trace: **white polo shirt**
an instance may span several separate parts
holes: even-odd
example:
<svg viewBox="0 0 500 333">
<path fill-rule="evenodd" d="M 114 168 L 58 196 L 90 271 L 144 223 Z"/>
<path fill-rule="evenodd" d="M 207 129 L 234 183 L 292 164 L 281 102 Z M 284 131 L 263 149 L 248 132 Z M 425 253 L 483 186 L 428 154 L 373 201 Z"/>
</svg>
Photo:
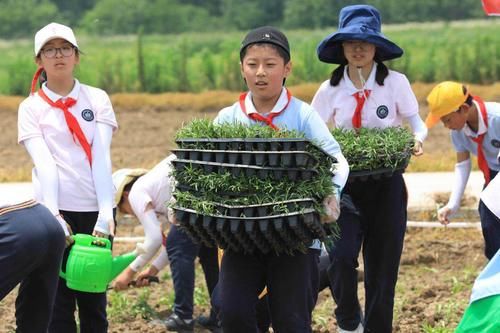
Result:
<svg viewBox="0 0 500 333">
<path fill-rule="evenodd" d="M 148 203 L 151 203 L 156 213 L 159 215 L 167 216 L 167 205 L 172 196 L 173 179 L 170 175 L 172 168 L 172 162 L 176 157 L 173 153 L 159 163 L 152 169 L 144 175 L 139 178 L 133 185 L 130 191 L 129 196 L 130 203 L 132 208 L 136 213 L 145 211 Z"/>
<path fill-rule="evenodd" d="M 476 137 L 481 134 L 486 132 L 482 145 L 486 160 L 490 169 L 498 171 L 500 170 L 500 162 L 498 159 L 500 148 L 500 103 L 490 102 L 485 102 L 485 106 L 488 118 L 488 127 L 486 127 L 478 105 L 476 101 L 473 101 L 478 111 L 478 129 L 477 133 L 471 130 L 467 124 L 460 130 L 452 130 L 450 133 L 453 145 L 457 152 L 469 152 L 477 156 L 477 143 L 473 141 L 470 137 Z"/>
<path fill-rule="evenodd" d="M 389 70 L 389 74 L 385 79 L 382 87 L 375 80 L 377 64 L 375 63 L 364 88 L 371 91 L 369 96 L 364 105 L 361 115 L 361 127 L 372 128 L 383 128 L 401 126 L 403 118 L 407 118 L 418 114 L 418 102 L 405 75 L 395 71 Z M 344 75 L 337 86 L 334 87 L 330 85 L 330 80 L 323 82 L 316 93 L 311 104 L 318 112 L 325 122 L 332 122 L 336 127 L 341 128 L 352 129 L 352 119 L 357 104 L 353 94 L 360 92 L 353 84 L 348 75 L 347 66 L 345 66 Z"/>
<path fill-rule="evenodd" d="M 90 165 L 85 153 L 77 139 L 73 137 L 67 126 L 62 110 L 51 106 L 41 98 L 37 93 L 25 99 L 20 105 L 18 113 L 18 143 L 36 137 L 42 137 L 47 145 L 58 168 L 59 184 L 59 209 L 71 211 L 98 211 L 98 204 Z M 82 84 L 75 80 L 75 86 L 68 96 L 77 100 L 76 105 L 68 109 L 77 120 L 88 142 L 92 145 L 97 122 L 105 123 L 116 129 L 117 124 L 114 112 L 108 94 L 102 90 Z M 35 168 L 32 175 L 36 198 L 41 201 L 41 192 Z M 42 89 L 53 102 L 63 97 L 49 90 L 44 83 Z"/>
</svg>

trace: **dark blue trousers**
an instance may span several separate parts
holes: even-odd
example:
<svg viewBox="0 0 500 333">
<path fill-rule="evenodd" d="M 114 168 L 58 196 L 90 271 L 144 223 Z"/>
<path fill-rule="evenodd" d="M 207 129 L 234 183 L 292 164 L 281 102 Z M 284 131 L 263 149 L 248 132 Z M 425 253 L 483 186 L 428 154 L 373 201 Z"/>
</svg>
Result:
<svg viewBox="0 0 500 333">
<path fill-rule="evenodd" d="M 493 257 L 500 248 L 500 219 L 490 211 L 486 205 L 480 200 L 478 209 L 480 217 L 483 237 L 485 242 L 485 255 L 489 260 Z M 497 174 L 497 171 L 491 170 L 490 168 L 490 176 L 492 180 Z"/>
<path fill-rule="evenodd" d="M 77 328 L 75 318 L 76 305 L 78 305 L 78 312 L 80 323 L 80 333 L 105 333 L 108 329 L 108 324 L 106 310 L 107 301 L 106 297 L 106 293 L 89 293 L 76 291 L 68 288 L 64 279 L 60 278 L 57 292 L 56 301 L 53 312 L 53 316 L 49 330 L 50 333 L 77 333 Z M 60 211 L 66 221 L 71 227 L 73 233 L 92 234 L 94 226 L 97 220 L 98 212 L 78 212 Z M 69 254 L 69 248 L 64 253 L 63 264 L 64 266 Z"/>
<path fill-rule="evenodd" d="M 400 259 L 402 251 L 407 218 L 407 192 L 401 172 L 390 177 L 385 177 L 377 180 L 355 181 L 346 185 L 341 203 L 341 214 L 337 222 L 340 227 L 340 239 L 336 241 L 330 253 L 332 263 L 328 271 L 334 298 L 337 304 L 335 313 L 339 327 L 348 330 L 354 330 L 362 320 L 362 313 L 357 294 L 358 290 L 357 272 L 359 252 L 362 246 L 364 266 L 365 297 L 365 316 L 363 324 L 366 332 L 384 333 L 392 331 L 393 306 Z"/>
<path fill-rule="evenodd" d="M 16 318 L 17 332 L 36 333 L 46 333 L 52 312 L 56 292 L 59 270 L 65 245 L 64 232 L 55 218 L 44 206 L 38 204 L 31 207 L 13 211 L 0 215 L 0 300 L 4 298 L 20 281 L 21 283 L 16 301 Z"/>
<path fill-rule="evenodd" d="M 174 312 L 182 319 L 188 320 L 193 318 L 193 305 L 195 278 L 195 261 L 198 256 L 204 273 L 208 291 L 211 296 L 217 283 L 219 275 L 219 271 L 217 253 L 217 248 L 209 248 L 205 246 L 194 243 L 187 234 L 173 224 L 167 236 L 166 244 L 166 248 L 169 260 L 175 294 L 173 313 Z M 215 313 L 212 309 L 210 315 L 215 318 Z"/>
<path fill-rule="evenodd" d="M 311 314 L 317 299 L 319 278 L 318 269 L 318 262 L 319 250 L 309 249 L 307 254 L 285 255 L 264 254 L 248 255 L 231 251 L 226 251 L 223 256 L 219 283 L 221 302 L 220 315 L 222 322 L 222 328 L 225 333 L 258 333 L 257 316 L 256 312 L 258 301 L 258 296 L 266 285 L 268 290 L 268 301 L 273 329 L 275 333 L 298 333 L 311 332 Z"/>
</svg>

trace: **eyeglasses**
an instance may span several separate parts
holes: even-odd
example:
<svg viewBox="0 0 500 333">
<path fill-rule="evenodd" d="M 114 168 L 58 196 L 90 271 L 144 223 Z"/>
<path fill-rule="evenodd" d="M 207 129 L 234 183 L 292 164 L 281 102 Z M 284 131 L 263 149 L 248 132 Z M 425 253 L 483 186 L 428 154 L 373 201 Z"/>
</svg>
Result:
<svg viewBox="0 0 500 333">
<path fill-rule="evenodd" d="M 63 57 L 69 57 L 73 55 L 75 47 L 71 45 L 67 45 L 58 48 L 54 47 L 51 47 L 45 48 L 41 50 L 42 54 L 47 58 L 52 58 L 56 57 L 57 53 L 57 51 L 59 51 Z"/>
</svg>

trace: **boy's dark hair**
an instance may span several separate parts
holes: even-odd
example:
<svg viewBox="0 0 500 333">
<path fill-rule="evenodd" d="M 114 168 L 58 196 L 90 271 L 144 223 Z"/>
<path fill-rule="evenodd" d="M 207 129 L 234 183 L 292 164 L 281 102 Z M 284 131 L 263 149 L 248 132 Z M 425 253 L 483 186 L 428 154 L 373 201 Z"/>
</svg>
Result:
<svg viewBox="0 0 500 333">
<path fill-rule="evenodd" d="M 256 44 L 260 44 L 264 43 L 269 45 L 278 51 L 279 55 L 284 59 L 286 65 L 290 60 L 290 49 L 287 37 L 280 31 L 276 28 L 269 26 L 264 26 L 255 29 L 249 32 L 245 37 L 241 44 L 240 51 L 240 60 L 241 62 L 246 54 L 247 48 L 251 45 Z"/>
<path fill-rule="evenodd" d="M 473 98 L 471 94 L 467 92 L 467 89 L 465 85 L 463 85 L 462 88 L 464 95 L 467 95 L 467 97 L 464 103 L 468 105 L 468 106 L 472 106 L 473 100 Z"/>
<path fill-rule="evenodd" d="M 389 72 L 388 68 L 383 62 L 379 60 L 376 52 L 375 54 L 374 61 L 378 64 L 377 69 L 375 75 L 375 81 L 381 86 L 383 86 L 385 78 L 388 76 Z M 344 69 L 347 64 L 347 61 L 343 55 L 343 60 L 342 64 L 337 67 L 331 74 L 330 83 L 331 86 L 337 86 L 342 78 L 344 74 Z"/>
</svg>

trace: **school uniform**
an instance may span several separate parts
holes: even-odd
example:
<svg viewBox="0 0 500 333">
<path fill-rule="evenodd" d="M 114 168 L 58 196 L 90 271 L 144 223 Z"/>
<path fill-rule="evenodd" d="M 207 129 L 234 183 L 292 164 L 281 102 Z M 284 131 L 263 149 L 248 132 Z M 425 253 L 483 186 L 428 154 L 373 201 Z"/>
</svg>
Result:
<svg viewBox="0 0 500 333">
<path fill-rule="evenodd" d="M 75 234 L 79 233 L 92 234 L 97 220 L 99 209 L 91 166 L 88 156 L 80 144 L 69 131 L 63 111 L 59 108 L 52 106 L 41 97 L 40 92 L 31 95 L 22 102 L 19 108 L 18 121 L 18 140 L 20 144 L 32 138 L 41 137 L 47 146 L 57 166 L 58 184 L 58 209 Z M 76 323 L 74 317 L 77 302 L 79 311 L 81 332 L 106 332 L 108 325 L 106 317 L 106 293 L 90 293 L 78 292 L 67 288 L 64 279 L 60 279 L 54 309 L 54 313 L 49 332 L 76 332 Z M 76 104 L 69 108 L 69 112 L 75 117 L 88 143 L 92 145 L 96 128 L 98 122 L 106 124 L 115 129 L 117 125 L 114 112 L 108 95 L 102 90 L 82 84 L 76 80 L 73 89 L 65 98 L 49 90 L 45 83 L 41 88 L 46 96 L 54 102 L 60 99 L 71 98 L 76 99 Z M 32 171 L 36 198 L 41 201 L 43 200 L 42 192 L 36 168 Z M 68 254 L 68 249 L 64 254 L 63 266 Z"/>
<path fill-rule="evenodd" d="M 195 278 L 195 260 L 198 256 L 204 272 L 209 294 L 211 294 L 218 280 L 219 273 L 216 248 L 210 248 L 193 242 L 186 233 L 182 231 L 175 225 L 171 225 L 169 232 L 166 237 L 166 249 L 154 260 L 153 264 L 159 271 L 169 262 L 171 271 L 175 294 L 173 312 L 180 318 L 184 320 L 191 320 L 193 315 L 193 302 Z M 161 244 L 161 228 L 159 219 L 153 219 L 157 221 L 150 224 L 144 212 L 148 204 L 152 205 L 156 215 L 162 219 L 166 219 L 168 202 L 172 196 L 172 180 L 171 176 L 172 168 L 171 162 L 175 159 L 175 155 L 170 155 L 141 177 L 134 183 L 129 193 L 129 201 L 134 212 L 141 222 L 148 222 L 143 224 L 148 235 L 145 243 L 146 253 L 142 254 L 131 263 L 130 267 L 137 272 L 151 259 Z M 154 234 L 159 236 L 153 241 Z"/>
<path fill-rule="evenodd" d="M 482 102 L 479 98 L 474 98 L 473 101 L 478 112 L 478 131 L 474 132 L 467 124 L 460 130 L 452 130 L 450 133 L 452 142 L 456 152 L 468 152 L 474 155 L 478 156 L 478 143 L 473 140 L 484 134 L 481 145 L 489 172 L 489 178 L 493 179 L 500 169 L 500 163 L 498 159 L 498 155 L 500 150 L 500 103 L 488 102 Z M 500 223 L 499 219 L 483 201 L 481 197 L 478 208 L 480 216 L 482 231 L 485 242 L 485 256 L 490 260 L 500 248 Z M 480 109 L 484 107 L 487 117 L 485 122 L 483 113 Z"/>
<path fill-rule="evenodd" d="M 267 286 L 272 325 L 275 332 L 311 332 L 311 314 L 316 302 L 319 282 L 318 261 L 320 250 L 320 242 L 316 239 L 306 254 L 298 253 L 294 255 L 280 254 L 247 254 L 226 250 L 222 259 L 219 290 L 222 325 L 224 332 L 257 332 L 256 312 L 259 293 Z M 332 155 L 341 154 L 339 146 L 317 113 L 307 104 L 289 94 L 284 87 L 274 108 L 266 116 L 274 127 L 300 131 L 310 140 L 323 143 L 323 150 Z M 258 113 L 252 102 L 251 92 L 241 97 L 240 101 L 220 111 L 214 122 L 218 124 L 229 123 L 240 123 L 246 125 L 266 124 L 253 119 L 252 114 Z"/>
<path fill-rule="evenodd" d="M 407 217 L 407 193 L 402 174 L 399 170 L 390 177 L 349 183 L 344 187 L 341 205 L 341 213 L 337 222 L 340 228 L 340 238 L 331 250 L 332 263 L 329 273 L 333 293 L 337 306 L 335 312 L 339 326 L 346 330 L 355 330 L 362 321 L 367 332 L 390 332 L 392 328 L 393 306 L 400 259 L 402 251 Z M 375 63 L 364 87 L 369 93 L 361 112 L 361 127 L 374 128 L 383 128 L 401 126 L 404 118 L 409 118 L 418 115 L 418 104 L 407 79 L 403 74 L 390 70 L 381 87 L 375 80 L 377 64 Z M 332 121 L 338 128 L 353 129 L 353 118 L 357 105 L 355 94 L 362 95 L 366 93 L 356 88 L 348 77 L 346 65 L 343 77 L 337 86 L 332 87 L 329 79 L 323 83 L 316 93 L 311 104 L 326 122 Z M 362 246 L 363 248 L 366 296 L 364 322 L 357 294 L 357 278 L 358 256 Z"/>
<path fill-rule="evenodd" d="M 54 216 L 42 205 L 31 199 L 25 198 L 18 200 L 10 192 L 8 197 L 3 195 L 0 199 L 0 301 L 21 282 L 16 300 L 16 332 L 37 333 L 46 332 L 49 325 L 57 287 L 59 270 L 65 245 L 64 232 Z"/>
</svg>

